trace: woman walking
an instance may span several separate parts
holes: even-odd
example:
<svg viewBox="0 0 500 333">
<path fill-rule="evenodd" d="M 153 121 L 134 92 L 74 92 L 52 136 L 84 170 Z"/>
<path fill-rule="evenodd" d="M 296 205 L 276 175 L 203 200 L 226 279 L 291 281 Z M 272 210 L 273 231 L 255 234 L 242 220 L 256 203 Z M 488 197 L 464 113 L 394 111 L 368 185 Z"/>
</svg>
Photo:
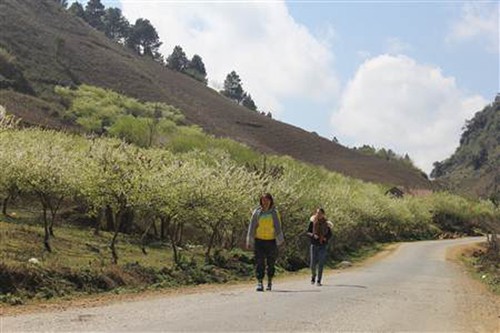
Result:
<svg viewBox="0 0 500 333">
<path fill-rule="evenodd" d="M 270 291 L 272 288 L 272 281 L 275 271 L 275 264 L 278 254 L 278 246 L 284 243 L 284 238 L 281 226 L 280 216 L 274 205 L 272 194 L 266 193 L 260 197 L 260 206 L 253 211 L 247 234 L 246 243 L 248 249 L 254 247 L 255 269 L 257 281 L 257 291 L 264 291 L 263 282 L 267 265 L 267 286 L 266 290 Z"/>
<path fill-rule="evenodd" d="M 311 283 L 312 284 L 317 284 L 317 286 L 321 286 L 323 268 L 326 260 L 327 250 L 327 244 L 332 235 L 331 229 L 332 223 L 326 219 L 324 208 L 318 208 L 313 216 L 311 217 L 307 232 L 307 235 L 311 238 L 310 253 Z"/>
</svg>

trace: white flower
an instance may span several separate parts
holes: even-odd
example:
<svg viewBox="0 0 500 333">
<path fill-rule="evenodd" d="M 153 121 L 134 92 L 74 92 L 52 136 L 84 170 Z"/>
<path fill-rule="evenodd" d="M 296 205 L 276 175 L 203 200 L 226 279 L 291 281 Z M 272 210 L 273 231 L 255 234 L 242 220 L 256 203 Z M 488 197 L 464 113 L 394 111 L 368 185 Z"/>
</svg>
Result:
<svg viewBox="0 0 500 333">
<path fill-rule="evenodd" d="M 31 258 L 27 261 L 32 264 L 39 265 L 40 263 L 40 261 L 36 258 L 32 257 L 34 258 Z"/>
</svg>

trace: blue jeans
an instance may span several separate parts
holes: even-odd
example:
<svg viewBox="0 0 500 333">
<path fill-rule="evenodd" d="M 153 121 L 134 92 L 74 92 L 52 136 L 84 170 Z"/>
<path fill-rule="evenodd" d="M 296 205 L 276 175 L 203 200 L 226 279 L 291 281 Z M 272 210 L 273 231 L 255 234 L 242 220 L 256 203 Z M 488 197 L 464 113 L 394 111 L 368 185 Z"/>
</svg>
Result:
<svg viewBox="0 0 500 333">
<path fill-rule="evenodd" d="M 310 249 L 310 265 L 312 276 L 312 281 L 316 280 L 316 276 L 318 282 L 321 282 L 324 264 L 325 264 L 327 252 L 327 248 L 326 244 L 319 245 L 315 245 L 311 244 Z"/>
</svg>

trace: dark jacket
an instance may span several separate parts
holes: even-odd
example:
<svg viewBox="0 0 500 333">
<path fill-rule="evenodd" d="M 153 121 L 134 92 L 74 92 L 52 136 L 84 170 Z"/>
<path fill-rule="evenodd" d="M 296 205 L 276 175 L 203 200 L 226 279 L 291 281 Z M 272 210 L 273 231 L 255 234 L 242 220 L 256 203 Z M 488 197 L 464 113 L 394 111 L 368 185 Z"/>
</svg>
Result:
<svg viewBox="0 0 500 333">
<path fill-rule="evenodd" d="M 322 241 L 319 239 L 314 238 L 313 229 L 313 223 L 314 222 L 310 221 L 307 232 L 307 235 L 310 237 L 312 246 L 313 245 L 326 245 L 331 237 L 332 237 L 331 227 L 330 226 L 328 227 L 326 235 L 324 236 L 324 240 Z"/>
</svg>

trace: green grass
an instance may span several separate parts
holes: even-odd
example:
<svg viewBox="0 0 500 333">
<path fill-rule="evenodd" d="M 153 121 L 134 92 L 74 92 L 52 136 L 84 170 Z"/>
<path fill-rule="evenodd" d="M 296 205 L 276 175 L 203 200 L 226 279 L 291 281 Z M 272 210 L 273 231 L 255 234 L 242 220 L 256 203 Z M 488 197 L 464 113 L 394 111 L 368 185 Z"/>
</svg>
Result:
<svg viewBox="0 0 500 333">
<path fill-rule="evenodd" d="M 174 288 L 179 286 L 253 279 L 252 252 L 239 250 L 215 252 L 211 262 L 206 263 L 203 255 L 204 249 L 200 247 L 182 249 L 182 269 L 174 268 L 171 249 L 168 244 L 158 241 L 147 245 L 148 256 L 143 254 L 137 237 L 120 234 L 117 249 L 120 259 L 118 265 L 113 265 L 108 247 L 112 234 L 108 232 L 101 232 L 97 237 L 89 226 L 80 227 L 68 224 L 56 226 L 54 230 L 55 237 L 51 239 L 52 253 L 45 251 L 43 244 L 43 228 L 38 211 L 35 206 L 32 210 L 13 209 L 9 210 L 11 217 L 0 217 L 0 304 L 18 305 L 54 299 L 69 299 L 85 295 L 101 293 L 130 293 L 153 289 Z M 383 248 L 382 244 L 369 245 L 341 259 L 356 262 L 364 260 Z M 294 274 L 277 267 L 279 274 Z M 337 265 L 332 257 L 328 266 L 332 268 Z M 36 264 L 28 262 L 32 258 L 37 258 L 40 263 Z M 309 271 L 305 269 L 300 272 Z"/>
<path fill-rule="evenodd" d="M 54 228 L 55 237 L 51 239 L 52 253 L 45 252 L 43 244 L 43 228 L 37 210 L 16 210 L 9 210 L 11 217 L 0 217 L 0 303 L 17 305 L 55 298 L 66 299 L 89 294 L 135 292 L 151 289 L 170 288 L 185 285 L 192 285 L 208 283 L 221 283 L 251 278 L 253 268 L 249 260 L 249 255 L 242 251 L 227 252 L 217 255 L 212 263 L 205 263 L 203 248 L 198 247 L 179 249 L 182 257 L 181 268 L 174 267 L 171 248 L 167 243 L 157 241 L 147 245 L 147 256 L 143 253 L 137 237 L 120 234 L 116 249 L 120 258 L 117 265 L 112 264 L 111 255 L 108 245 L 112 237 L 110 232 L 102 232 L 96 236 L 90 228 L 65 224 Z M 39 263 L 35 264 L 28 262 L 32 258 L 38 259 Z"/>
<path fill-rule="evenodd" d="M 50 254 L 43 249 L 43 226 L 41 221 L 37 224 L 34 219 L 25 224 L 27 212 L 22 212 L 14 218 L 6 218 L 0 219 L 0 254 L 0 261 L 9 264 L 25 263 L 31 258 L 36 258 L 40 260 L 42 266 L 47 267 L 55 266 L 64 267 L 105 267 L 111 264 L 111 253 L 108 246 L 113 234 L 106 232 L 101 232 L 96 237 L 92 229 L 72 226 L 54 227 L 55 237 L 50 240 L 54 251 Z M 120 234 L 117 247 L 121 265 L 138 262 L 149 267 L 160 268 L 172 265 L 172 257 L 170 249 L 166 244 L 158 244 L 147 249 L 148 255 L 143 254 L 136 239 Z"/>
<path fill-rule="evenodd" d="M 460 260 L 464 263 L 473 278 L 485 284 L 488 288 L 490 290 L 497 295 L 500 295 L 500 263 L 492 260 L 488 260 L 486 256 L 486 248 L 483 243 L 480 250 L 476 250 L 472 252 L 468 252 L 468 251 L 460 256 Z"/>
<path fill-rule="evenodd" d="M 383 250 L 388 244 L 374 243 L 373 244 L 365 245 L 354 251 L 350 253 L 345 256 L 344 260 L 352 262 L 358 262 L 363 261 L 373 256 L 377 253 Z"/>
</svg>

